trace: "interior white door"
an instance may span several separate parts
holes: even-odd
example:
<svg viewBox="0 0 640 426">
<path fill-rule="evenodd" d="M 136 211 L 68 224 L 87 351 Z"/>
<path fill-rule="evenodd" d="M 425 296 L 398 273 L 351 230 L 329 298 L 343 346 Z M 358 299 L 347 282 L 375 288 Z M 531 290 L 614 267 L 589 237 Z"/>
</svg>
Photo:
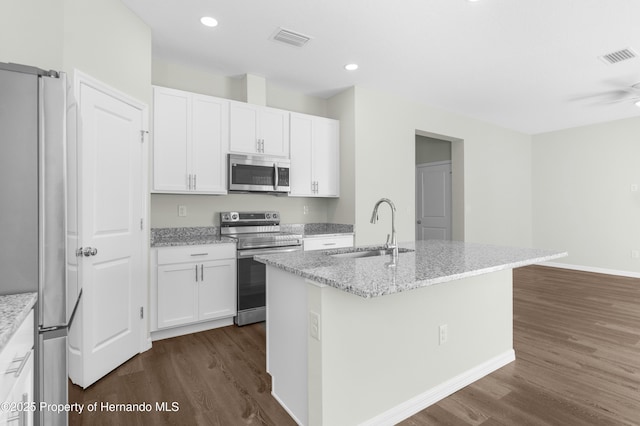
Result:
<svg viewBox="0 0 640 426">
<path fill-rule="evenodd" d="M 452 218 L 451 205 L 451 162 L 439 162 L 419 165 L 416 168 L 416 240 L 432 239 L 443 240 L 450 240 Z"/>
<path fill-rule="evenodd" d="M 143 302 L 144 277 L 143 246 L 144 237 L 141 227 L 144 209 L 143 175 L 145 171 L 143 156 L 146 144 L 141 143 L 144 111 L 85 82 L 81 82 L 78 89 L 81 126 L 80 150 L 79 211 L 80 233 L 84 253 L 82 257 L 81 280 L 83 290 L 82 309 L 82 337 L 83 387 L 87 387 L 140 351 L 142 326 L 140 313 Z"/>
</svg>

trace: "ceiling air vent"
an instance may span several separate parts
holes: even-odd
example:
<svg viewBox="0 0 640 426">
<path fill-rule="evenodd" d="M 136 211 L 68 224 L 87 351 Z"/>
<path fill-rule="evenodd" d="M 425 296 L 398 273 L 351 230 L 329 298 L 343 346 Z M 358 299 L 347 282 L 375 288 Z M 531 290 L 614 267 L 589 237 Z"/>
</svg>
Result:
<svg viewBox="0 0 640 426">
<path fill-rule="evenodd" d="M 601 56 L 600 57 L 601 60 L 608 64 L 613 64 L 628 60 L 637 57 L 637 55 L 631 48 L 627 48 Z"/>
<path fill-rule="evenodd" d="M 284 43 L 294 46 L 298 47 L 302 47 L 312 39 L 307 36 L 288 30 L 280 28 L 278 30 L 272 37 L 273 40 Z"/>
</svg>

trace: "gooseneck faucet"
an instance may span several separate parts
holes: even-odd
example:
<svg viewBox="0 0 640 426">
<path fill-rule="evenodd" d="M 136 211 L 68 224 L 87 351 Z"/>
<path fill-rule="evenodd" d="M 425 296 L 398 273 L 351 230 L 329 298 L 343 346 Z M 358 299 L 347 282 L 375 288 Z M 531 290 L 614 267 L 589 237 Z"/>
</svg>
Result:
<svg viewBox="0 0 640 426">
<path fill-rule="evenodd" d="M 397 259 L 398 255 L 398 247 L 396 234 L 395 223 L 395 216 L 396 208 L 393 202 L 386 198 L 382 198 L 375 204 L 370 221 L 373 225 L 377 222 L 378 218 L 378 209 L 381 203 L 385 202 L 390 206 L 392 214 L 392 221 L 391 242 L 389 242 L 389 235 L 387 235 L 387 240 L 385 244 L 385 248 L 392 249 L 392 255 L 393 259 Z"/>
</svg>

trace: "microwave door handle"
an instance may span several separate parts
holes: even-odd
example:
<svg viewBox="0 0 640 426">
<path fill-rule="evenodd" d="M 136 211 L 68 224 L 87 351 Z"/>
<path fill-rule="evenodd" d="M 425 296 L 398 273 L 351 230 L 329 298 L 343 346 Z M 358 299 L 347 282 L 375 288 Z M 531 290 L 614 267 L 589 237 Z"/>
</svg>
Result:
<svg viewBox="0 0 640 426">
<path fill-rule="evenodd" d="M 279 185 L 278 179 L 279 181 L 278 172 L 279 172 L 277 163 L 274 163 L 275 176 L 274 185 L 274 190 L 278 191 L 277 190 Z"/>
</svg>

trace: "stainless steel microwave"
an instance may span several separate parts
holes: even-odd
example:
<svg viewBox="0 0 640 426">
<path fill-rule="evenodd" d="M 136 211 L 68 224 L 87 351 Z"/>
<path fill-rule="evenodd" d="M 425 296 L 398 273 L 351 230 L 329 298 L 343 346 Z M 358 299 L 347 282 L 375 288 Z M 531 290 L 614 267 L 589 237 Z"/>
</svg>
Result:
<svg viewBox="0 0 640 426">
<path fill-rule="evenodd" d="M 229 154 L 228 159 L 228 170 L 229 174 L 228 181 L 228 188 L 230 192 L 257 192 L 280 193 L 288 193 L 290 190 L 290 160 L 285 158 Z"/>
</svg>

